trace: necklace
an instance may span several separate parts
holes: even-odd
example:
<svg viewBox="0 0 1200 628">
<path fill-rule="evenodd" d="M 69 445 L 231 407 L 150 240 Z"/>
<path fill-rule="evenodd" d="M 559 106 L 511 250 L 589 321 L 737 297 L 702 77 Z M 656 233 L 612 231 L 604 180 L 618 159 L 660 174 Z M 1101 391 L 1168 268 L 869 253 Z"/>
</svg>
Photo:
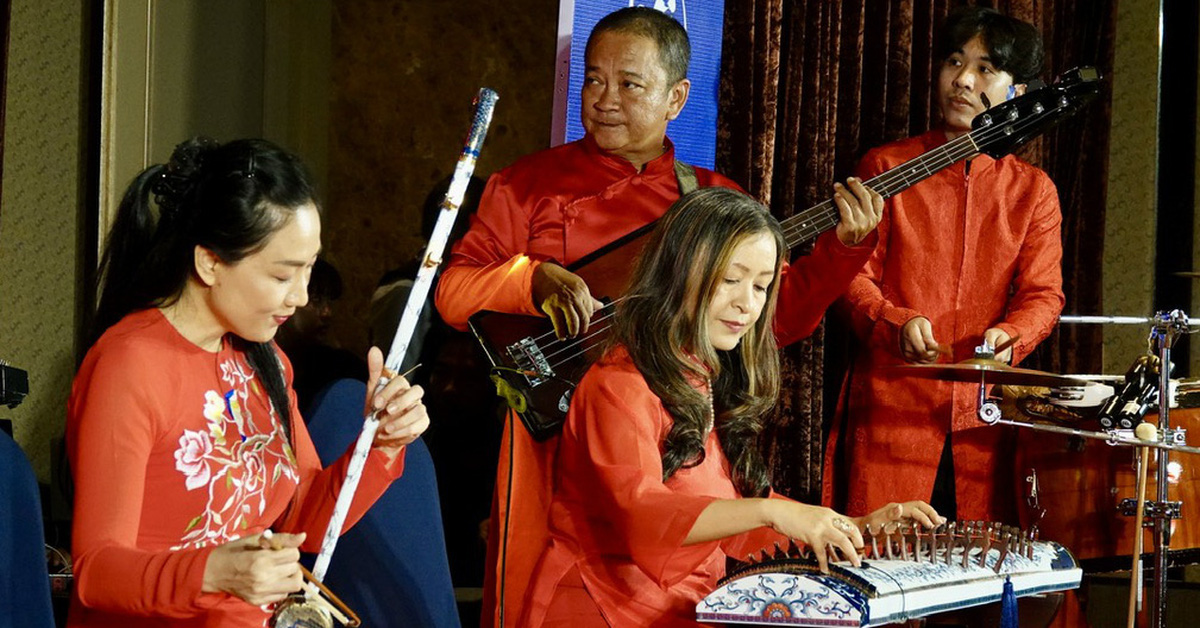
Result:
<svg viewBox="0 0 1200 628">
<path fill-rule="evenodd" d="M 706 436 L 713 429 L 715 421 L 715 409 L 713 392 L 711 378 L 706 379 L 707 385 L 707 395 L 710 413 L 709 411 L 707 424 L 705 432 Z"/>
</svg>

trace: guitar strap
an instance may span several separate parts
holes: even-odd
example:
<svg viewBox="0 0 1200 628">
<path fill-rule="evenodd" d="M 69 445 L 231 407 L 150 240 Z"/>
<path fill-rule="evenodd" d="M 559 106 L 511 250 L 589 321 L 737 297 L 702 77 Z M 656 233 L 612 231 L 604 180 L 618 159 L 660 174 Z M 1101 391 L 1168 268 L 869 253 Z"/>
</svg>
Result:
<svg viewBox="0 0 1200 628">
<path fill-rule="evenodd" d="M 626 244 L 643 236 L 653 230 L 658 221 L 656 220 L 633 231 L 568 265 L 567 269 L 574 272 L 590 263 L 614 250 L 622 247 Z M 674 162 L 674 170 L 681 197 L 686 194 L 699 188 L 698 180 L 694 168 L 690 165 L 677 159 Z"/>
<path fill-rule="evenodd" d="M 681 197 L 686 194 L 699 188 L 699 186 L 694 168 L 688 164 L 680 160 L 676 159 L 674 163 L 674 169 Z"/>
</svg>

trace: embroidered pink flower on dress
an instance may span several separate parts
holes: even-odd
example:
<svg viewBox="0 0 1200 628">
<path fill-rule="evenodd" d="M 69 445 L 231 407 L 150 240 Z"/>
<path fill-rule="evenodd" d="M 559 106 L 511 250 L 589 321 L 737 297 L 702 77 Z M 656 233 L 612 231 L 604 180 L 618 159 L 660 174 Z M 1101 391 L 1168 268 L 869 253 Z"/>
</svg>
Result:
<svg viewBox="0 0 1200 628">
<path fill-rule="evenodd" d="M 186 478 L 185 484 L 188 490 L 193 490 L 207 486 L 210 480 L 211 474 L 208 461 L 204 458 L 212 453 L 213 446 L 208 433 L 199 431 L 185 430 L 179 441 L 180 447 L 175 451 L 176 469 L 184 474 Z"/>
</svg>

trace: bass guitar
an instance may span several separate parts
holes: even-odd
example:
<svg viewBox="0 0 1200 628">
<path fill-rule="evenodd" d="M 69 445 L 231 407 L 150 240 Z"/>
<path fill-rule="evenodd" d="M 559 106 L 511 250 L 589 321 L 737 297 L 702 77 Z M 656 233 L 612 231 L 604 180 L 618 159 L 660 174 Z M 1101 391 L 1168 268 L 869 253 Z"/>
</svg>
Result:
<svg viewBox="0 0 1200 628">
<path fill-rule="evenodd" d="M 586 336 L 559 340 L 547 318 L 482 311 L 468 321 L 491 363 L 497 391 L 519 415 L 534 439 L 543 440 L 558 432 L 569 408 L 571 395 L 579 379 L 594 360 L 606 335 L 619 298 L 612 299 L 623 293 L 629 270 L 654 222 L 627 235 L 571 265 L 568 269 L 583 278 L 594 295 L 606 304 L 595 313 Z M 999 159 L 1078 111 L 1100 92 L 1100 75 L 1093 67 L 1071 69 L 1057 82 L 993 106 L 973 120 L 971 131 L 864 182 L 886 199 L 960 161 L 981 153 Z M 809 241 L 839 224 L 839 213 L 832 198 L 780 221 L 789 249 Z"/>
</svg>

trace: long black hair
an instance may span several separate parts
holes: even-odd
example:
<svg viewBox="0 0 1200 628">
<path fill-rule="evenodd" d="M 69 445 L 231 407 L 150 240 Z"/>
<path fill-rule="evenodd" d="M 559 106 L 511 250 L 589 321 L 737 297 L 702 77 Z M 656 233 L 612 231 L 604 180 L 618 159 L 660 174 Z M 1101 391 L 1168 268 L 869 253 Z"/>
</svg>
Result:
<svg viewBox="0 0 1200 628">
<path fill-rule="evenodd" d="M 763 496 L 769 487 L 769 477 L 757 443 L 762 417 L 774 404 L 779 390 L 780 366 L 772 325 L 785 246 L 779 224 L 758 201 L 738 191 L 718 187 L 698 189 L 680 198 L 661 219 L 635 265 L 627 298 L 618 305 L 613 340 L 625 346 L 639 372 L 673 418 L 673 424 L 662 445 L 663 480 L 670 478 L 676 471 L 702 463 L 710 409 L 708 397 L 697 390 L 694 382 L 712 378 L 714 425 L 731 466 L 733 483 L 742 496 Z M 776 246 L 775 272 L 761 315 L 734 350 L 716 350 L 707 336 L 707 310 L 736 247 L 748 238 L 763 234 L 771 236 Z"/>
<path fill-rule="evenodd" d="M 99 299 L 91 342 L 130 312 L 172 304 L 179 299 L 189 278 L 194 275 L 194 247 L 204 247 L 230 265 L 264 248 L 270 236 L 284 226 L 298 208 L 316 201 L 310 175 L 298 157 L 264 139 L 243 139 L 222 144 L 200 136 L 177 145 L 168 163 L 151 166 L 137 175 L 126 190 L 107 240 L 97 276 Z M 278 357 L 271 342 L 257 343 L 233 336 L 235 345 L 246 352 L 249 364 L 258 374 L 290 442 L 292 432 L 287 391 Z"/>
</svg>

